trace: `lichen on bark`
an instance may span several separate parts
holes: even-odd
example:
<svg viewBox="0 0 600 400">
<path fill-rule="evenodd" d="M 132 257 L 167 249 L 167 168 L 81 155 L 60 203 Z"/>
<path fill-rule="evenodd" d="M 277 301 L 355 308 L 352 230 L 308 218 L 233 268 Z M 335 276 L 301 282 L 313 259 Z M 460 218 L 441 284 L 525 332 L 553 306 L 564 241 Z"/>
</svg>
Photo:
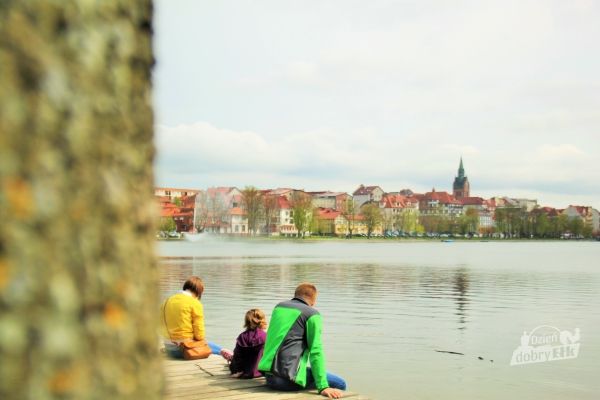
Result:
<svg viewBox="0 0 600 400">
<path fill-rule="evenodd" d="M 162 386 L 156 339 L 157 271 L 154 253 L 154 209 L 152 197 L 153 117 L 151 104 L 152 32 L 152 0 L 2 0 L 0 10 L 0 399 L 159 399 Z"/>
</svg>

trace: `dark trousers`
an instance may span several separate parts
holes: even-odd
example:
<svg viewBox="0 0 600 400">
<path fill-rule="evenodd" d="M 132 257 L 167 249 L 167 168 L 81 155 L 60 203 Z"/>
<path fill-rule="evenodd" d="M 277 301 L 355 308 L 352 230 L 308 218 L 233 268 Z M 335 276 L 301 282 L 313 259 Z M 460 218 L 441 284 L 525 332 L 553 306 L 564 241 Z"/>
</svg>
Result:
<svg viewBox="0 0 600 400">
<path fill-rule="evenodd" d="M 290 380 L 273 375 L 266 374 L 266 381 L 268 386 L 275 390 L 288 391 L 296 391 L 306 389 L 315 389 L 315 384 L 311 369 L 307 367 L 307 384 L 305 388 Z M 346 383 L 343 378 L 327 372 L 327 379 L 329 387 L 342 390 L 346 390 Z"/>
</svg>

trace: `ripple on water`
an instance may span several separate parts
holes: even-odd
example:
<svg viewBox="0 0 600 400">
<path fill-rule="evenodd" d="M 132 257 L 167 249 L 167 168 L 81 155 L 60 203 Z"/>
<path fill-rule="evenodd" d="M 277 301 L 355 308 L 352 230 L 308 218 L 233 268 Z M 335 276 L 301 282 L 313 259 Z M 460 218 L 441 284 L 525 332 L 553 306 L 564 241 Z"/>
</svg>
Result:
<svg viewBox="0 0 600 400">
<path fill-rule="evenodd" d="M 161 249 L 172 257 L 162 258 L 160 289 L 163 298 L 177 291 L 186 277 L 193 274 L 201 276 L 207 285 L 203 300 L 209 339 L 231 347 L 241 328 L 245 311 L 252 307 L 263 308 L 269 317 L 274 304 L 291 296 L 298 281 L 314 281 L 319 287 L 318 308 L 324 316 L 324 341 L 330 368 L 346 377 L 352 389 L 380 398 L 536 398 L 555 399 L 564 398 L 593 399 L 599 391 L 600 336 L 593 334 L 600 325 L 600 273 L 594 262 L 597 258 L 598 246 L 533 245 L 486 243 L 459 243 L 455 246 L 438 246 L 422 243 L 397 245 L 377 244 L 373 246 L 336 244 L 273 245 L 266 243 L 252 245 L 220 242 L 206 245 L 203 258 L 198 252 L 199 248 L 175 243 Z M 543 323 L 571 330 L 578 326 L 582 333 L 581 355 L 578 359 L 511 368 L 508 364 L 523 332 Z M 436 353 L 435 349 L 464 352 L 465 356 Z"/>
</svg>

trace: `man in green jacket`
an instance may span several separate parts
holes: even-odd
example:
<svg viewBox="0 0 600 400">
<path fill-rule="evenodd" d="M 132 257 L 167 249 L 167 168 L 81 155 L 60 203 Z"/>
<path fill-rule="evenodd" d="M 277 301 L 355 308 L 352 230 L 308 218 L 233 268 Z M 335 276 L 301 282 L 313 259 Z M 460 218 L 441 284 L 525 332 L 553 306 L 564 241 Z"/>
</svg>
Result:
<svg viewBox="0 0 600 400">
<path fill-rule="evenodd" d="M 341 398 L 346 387 L 345 381 L 341 378 L 326 372 L 324 355 L 321 339 L 322 321 L 321 316 L 317 310 L 313 308 L 317 298 L 317 289 L 312 283 L 302 283 L 296 288 L 294 298 L 278 304 L 273 311 L 269 325 L 263 356 L 257 368 L 265 374 L 267 383 L 272 389 L 289 391 L 315 387 L 323 396 L 331 398 Z"/>
</svg>

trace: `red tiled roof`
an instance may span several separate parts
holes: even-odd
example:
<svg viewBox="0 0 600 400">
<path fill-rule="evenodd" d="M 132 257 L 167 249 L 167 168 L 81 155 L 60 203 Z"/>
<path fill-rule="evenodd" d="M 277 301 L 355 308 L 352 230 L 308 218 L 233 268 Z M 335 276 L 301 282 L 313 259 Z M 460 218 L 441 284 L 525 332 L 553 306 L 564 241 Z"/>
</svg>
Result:
<svg viewBox="0 0 600 400">
<path fill-rule="evenodd" d="M 546 207 L 541 207 L 533 210 L 533 213 L 540 214 L 545 214 L 549 217 L 554 217 L 558 216 L 559 212 L 558 210 L 552 207 L 550 207 L 544 206 Z"/>
<path fill-rule="evenodd" d="M 234 207 L 229 210 L 229 214 L 232 215 L 244 215 L 247 213 L 240 207 Z"/>
<path fill-rule="evenodd" d="M 332 197 L 345 196 L 349 196 L 347 193 L 343 192 L 332 192 L 327 191 L 323 192 L 306 192 L 313 195 L 317 197 Z"/>
<path fill-rule="evenodd" d="M 466 205 L 480 205 L 478 206 L 484 205 L 485 201 L 483 198 L 479 197 L 466 197 L 458 200 L 461 204 Z"/>
<path fill-rule="evenodd" d="M 155 197 L 159 203 L 171 203 L 171 200 L 169 196 L 155 196 Z"/>
<path fill-rule="evenodd" d="M 378 188 L 383 191 L 379 186 L 366 186 L 360 185 L 353 193 L 353 195 L 366 195 L 371 194 L 374 190 Z"/>
<path fill-rule="evenodd" d="M 182 206 L 189 208 L 194 208 L 195 206 L 196 197 L 197 195 L 196 194 L 189 196 L 185 196 L 181 198 L 181 202 Z"/>
<path fill-rule="evenodd" d="M 285 196 L 281 195 L 277 197 L 277 204 L 278 208 L 283 209 L 290 209 L 291 207 L 291 205 L 289 201 Z"/>
<path fill-rule="evenodd" d="M 453 196 L 446 192 L 442 192 L 432 191 L 433 192 L 428 192 L 423 196 L 423 200 L 425 200 L 429 201 L 433 200 L 437 201 L 442 204 L 460 204 Z"/>
<path fill-rule="evenodd" d="M 408 197 L 403 195 L 397 194 L 392 195 L 388 194 L 383 196 L 381 203 L 385 208 L 404 208 L 411 207 L 419 201 L 412 197 Z"/>
<path fill-rule="evenodd" d="M 587 216 L 590 211 L 590 208 L 592 207 L 584 206 L 580 206 L 570 205 L 568 206 L 574 208 L 579 215 L 583 217 L 583 216 Z"/>
<path fill-rule="evenodd" d="M 183 210 L 177 207 L 169 207 L 165 208 L 161 208 L 161 217 L 192 217 L 193 215 L 193 210 L 191 210 L 191 211 L 187 209 Z"/>
<path fill-rule="evenodd" d="M 237 189 L 234 187 L 211 187 L 206 190 L 208 196 L 212 198 L 213 196 L 214 198 L 217 194 L 224 195 L 222 196 L 229 194 L 232 190 Z"/>
<path fill-rule="evenodd" d="M 278 188 L 270 191 L 271 194 L 281 195 L 283 194 L 287 194 L 294 191 L 294 189 L 288 188 Z"/>
<path fill-rule="evenodd" d="M 486 204 L 487 204 L 488 208 L 495 208 L 496 206 L 496 202 L 494 198 L 490 198 L 492 199 L 485 200 Z"/>
<path fill-rule="evenodd" d="M 338 211 L 328 208 L 324 208 L 320 207 L 316 209 L 317 213 L 317 218 L 323 220 L 334 220 L 342 214 L 340 211 Z"/>
</svg>

